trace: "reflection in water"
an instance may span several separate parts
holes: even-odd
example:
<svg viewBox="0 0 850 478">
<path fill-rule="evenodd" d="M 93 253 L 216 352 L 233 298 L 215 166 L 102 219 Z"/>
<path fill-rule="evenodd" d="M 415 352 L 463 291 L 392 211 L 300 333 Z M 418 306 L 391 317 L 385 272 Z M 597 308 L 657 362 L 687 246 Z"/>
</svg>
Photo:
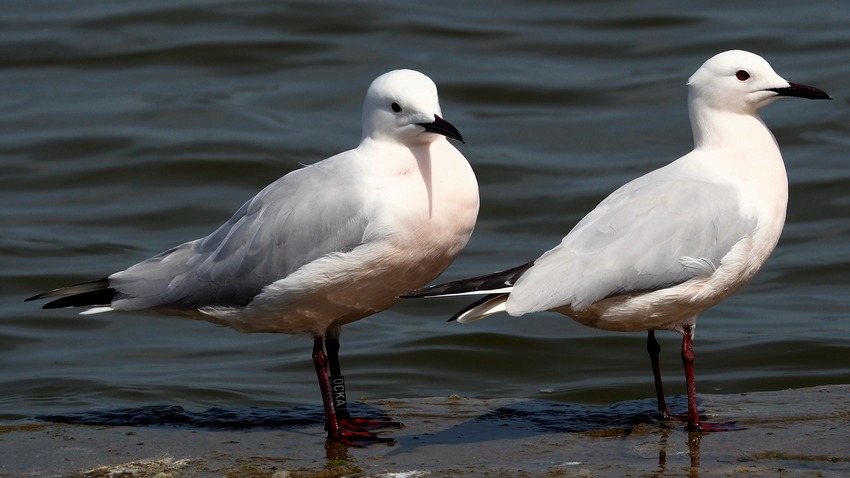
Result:
<svg viewBox="0 0 850 478">
<path fill-rule="evenodd" d="M 348 446 L 338 442 L 326 439 L 325 444 L 326 459 L 329 467 L 336 463 L 351 461 L 348 452 Z"/>
<path fill-rule="evenodd" d="M 658 421 L 654 398 L 620 402 L 605 408 L 590 408 L 575 404 L 568 404 L 539 400 L 525 400 L 490 408 L 484 402 L 473 406 L 486 405 L 461 422 L 451 415 L 459 411 L 433 410 L 434 420 L 456 423 L 433 433 L 392 434 L 397 443 L 384 444 L 391 447 L 401 445 L 386 454 L 390 456 L 430 446 L 476 444 L 495 440 L 532 438 L 550 434 L 572 434 L 591 444 L 593 440 L 636 435 L 649 454 L 644 456 L 650 467 L 656 445 L 658 469 L 648 475 L 657 477 L 680 476 L 685 469 L 689 477 L 700 477 L 700 448 L 705 432 L 684 432 L 678 421 Z M 324 421 L 322 407 L 238 408 L 214 408 L 202 411 L 191 411 L 172 404 L 108 410 L 89 410 L 68 414 L 37 417 L 42 421 L 97 426 L 169 427 L 220 430 L 272 429 L 290 430 L 313 429 Z M 353 462 L 347 446 L 334 442 L 325 442 L 325 456 L 329 469 Z M 380 409 L 364 403 L 352 403 L 351 407 L 357 413 L 383 415 Z M 671 398 L 673 406 L 681 405 L 686 399 L 683 395 Z M 681 461 L 686 453 L 689 459 L 687 465 Z M 684 435 L 686 449 L 680 441 Z"/>
<path fill-rule="evenodd" d="M 687 432 L 687 440 L 688 454 L 690 461 L 690 465 L 688 469 L 688 474 L 689 478 L 699 478 L 701 440 L 705 434 L 704 432 Z M 668 443 L 670 436 L 670 430 L 666 428 L 660 428 L 660 434 L 658 460 L 658 472 L 655 476 L 667 476 L 667 450 L 670 445 Z"/>
<path fill-rule="evenodd" d="M 691 463 L 691 470 L 688 476 L 695 477 L 699 476 L 698 470 L 700 465 L 700 446 L 704 433 L 698 432 L 688 432 L 688 446 Z"/>
<path fill-rule="evenodd" d="M 666 471 L 667 463 L 667 442 L 669 437 L 669 433 L 666 429 L 662 429 L 661 434 L 661 438 L 659 444 L 658 463 L 659 461 L 659 474 L 663 475 Z"/>
</svg>

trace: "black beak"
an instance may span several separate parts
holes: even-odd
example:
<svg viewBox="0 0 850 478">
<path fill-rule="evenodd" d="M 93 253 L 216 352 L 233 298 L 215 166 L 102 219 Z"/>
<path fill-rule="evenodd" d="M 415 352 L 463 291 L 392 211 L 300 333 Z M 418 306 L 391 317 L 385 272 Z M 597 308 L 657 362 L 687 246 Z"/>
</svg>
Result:
<svg viewBox="0 0 850 478">
<path fill-rule="evenodd" d="M 456 139 L 465 144 L 461 134 L 454 126 L 439 116 L 435 114 L 435 121 L 430 123 L 419 123 L 420 126 L 424 127 L 426 131 L 442 135 L 448 138 Z"/>
<path fill-rule="evenodd" d="M 792 83 L 789 82 L 790 87 L 780 88 L 770 88 L 767 90 L 776 92 L 778 96 L 788 96 L 805 98 L 810 99 L 825 99 L 830 100 L 832 99 L 829 94 L 822 90 L 814 87 Z"/>
</svg>

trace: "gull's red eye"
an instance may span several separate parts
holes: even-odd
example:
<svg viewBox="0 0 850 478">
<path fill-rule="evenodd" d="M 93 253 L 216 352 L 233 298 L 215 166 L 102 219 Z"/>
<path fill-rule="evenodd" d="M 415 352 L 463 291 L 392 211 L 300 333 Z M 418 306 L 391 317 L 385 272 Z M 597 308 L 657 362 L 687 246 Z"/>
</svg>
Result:
<svg viewBox="0 0 850 478">
<path fill-rule="evenodd" d="M 392 103 L 391 107 L 394 112 L 400 112 L 402 111 L 402 107 L 397 103 L 393 102 L 395 103 Z"/>
<path fill-rule="evenodd" d="M 745 81 L 750 78 L 750 74 L 747 71 L 743 70 L 738 70 L 735 75 L 737 79 L 741 81 Z"/>
</svg>

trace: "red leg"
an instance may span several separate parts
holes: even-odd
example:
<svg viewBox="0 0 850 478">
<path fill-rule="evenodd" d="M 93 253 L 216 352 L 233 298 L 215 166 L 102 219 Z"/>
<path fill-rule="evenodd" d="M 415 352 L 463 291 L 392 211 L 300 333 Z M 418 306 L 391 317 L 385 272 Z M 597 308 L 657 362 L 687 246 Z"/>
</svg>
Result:
<svg viewBox="0 0 850 478">
<path fill-rule="evenodd" d="M 339 351 L 340 345 L 338 337 L 334 333 L 325 338 L 325 345 L 328 355 L 328 365 L 331 376 L 329 380 L 331 383 L 333 403 L 337 417 L 341 426 L 350 430 L 358 432 L 364 432 L 369 429 L 374 429 L 388 427 L 402 427 L 403 425 L 387 417 L 375 418 L 358 418 L 352 417 L 348 409 L 344 380 L 341 371 L 339 360 Z"/>
<path fill-rule="evenodd" d="M 373 433 L 365 431 L 354 431 L 344 430 L 341 426 L 335 411 L 331 386 L 328 374 L 328 358 L 324 351 L 324 338 L 320 336 L 315 336 L 312 357 L 316 370 L 324 407 L 326 423 L 325 427 L 328 432 L 328 439 L 349 446 L 361 447 L 374 443 L 393 440 L 376 437 Z M 363 439 L 365 443 L 356 443 L 351 440 Z"/>
<path fill-rule="evenodd" d="M 316 336 L 314 339 L 314 345 L 312 353 L 312 358 L 316 371 L 323 403 L 325 415 L 325 427 L 328 432 L 328 438 L 332 440 L 338 440 L 341 436 L 341 431 L 332 402 L 331 389 L 327 371 L 327 364 L 328 360 L 324 350 L 324 341 L 322 336 Z"/>
<path fill-rule="evenodd" d="M 707 432 L 716 431 L 730 431 L 741 430 L 741 428 L 735 427 L 734 422 L 711 424 L 701 422 L 697 408 L 696 390 L 693 366 L 695 355 L 693 349 L 693 326 L 686 326 L 683 334 L 682 351 L 682 359 L 685 372 L 688 400 L 688 424 L 687 429 L 690 431 L 703 431 Z"/>
<path fill-rule="evenodd" d="M 376 443 L 394 442 L 393 439 L 380 437 L 376 434 L 354 425 L 349 426 L 350 415 L 345 407 L 344 385 L 341 394 L 333 389 L 331 379 L 328 374 L 329 367 L 333 372 L 339 372 L 338 351 L 339 347 L 338 338 L 334 336 L 327 340 L 321 336 L 314 337 L 313 358 L 322 397 L 326 420 L 326 428 L 328 432 L 328 439 L 349 446 L 360 447 Z M 328 355 L 325 354 L 325 343 L 328 343 Z"/>
</svg>

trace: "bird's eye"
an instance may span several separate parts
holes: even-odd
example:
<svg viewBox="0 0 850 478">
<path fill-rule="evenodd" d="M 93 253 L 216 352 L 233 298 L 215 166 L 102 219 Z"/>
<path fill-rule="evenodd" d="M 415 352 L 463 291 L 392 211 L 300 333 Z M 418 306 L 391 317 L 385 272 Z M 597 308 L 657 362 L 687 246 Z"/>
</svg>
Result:
<svg viewBox="0 0 850 478">
<path fill-rule="evenodd" d="M 394 112 L 400 112 L 402 111 L 402 107 L 397 103 L 393 102 L 395 103 L 392 103 L 391 107 Z"/>
<path fill-rule="evenodd" d="M 750 78 L 750 74 L 747 71 L 743 70 L 738 70 L 735 75 L 737 79 L 741 81 L 745 81 Z"/>
</svg>

